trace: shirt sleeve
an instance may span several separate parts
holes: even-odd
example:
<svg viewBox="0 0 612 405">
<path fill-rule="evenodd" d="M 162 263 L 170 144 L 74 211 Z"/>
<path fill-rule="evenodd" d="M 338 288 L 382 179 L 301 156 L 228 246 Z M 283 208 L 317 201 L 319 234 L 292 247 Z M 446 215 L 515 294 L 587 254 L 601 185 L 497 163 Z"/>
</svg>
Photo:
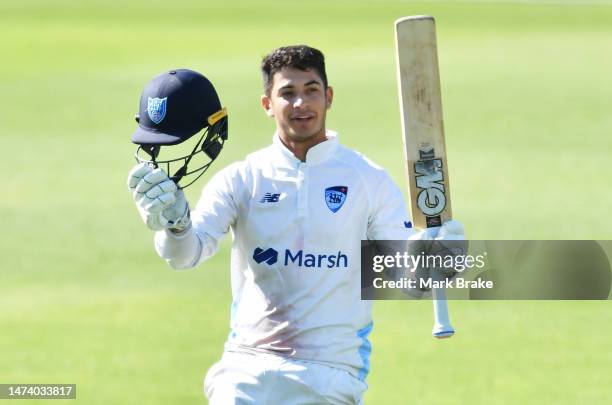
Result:
<svg viewBox="0 0 612 405">
<path fill-rule="evenodd" d="M 406 240 L 415 233 L 409 218 L 409 213 L 406 207 L 405 201 L 401 192 L 385 171 L 370 183 L 378 186 L 373 188 L 374 191 L 371 196 L 372 205 L 368 223 L 367 236 L 369 240 Z"/>
<path fill-rule="evenodd" d="M 238 192 L 244 188 L 240 185 L 243 181 L 241 163 L 235 163 L 217 173 L 207 184 L 204 188 L 195 209 L 191 211 L 192 227 L 178 236 L 167 230 L 157 232 L 155 236 L 155 247 L 158 254 L 174 269 L 183 269 L 192 268 L 213 255 L 217 252 L 220 239 L 227 233 L 236 220 L 238 209 Z"/>
</svg>

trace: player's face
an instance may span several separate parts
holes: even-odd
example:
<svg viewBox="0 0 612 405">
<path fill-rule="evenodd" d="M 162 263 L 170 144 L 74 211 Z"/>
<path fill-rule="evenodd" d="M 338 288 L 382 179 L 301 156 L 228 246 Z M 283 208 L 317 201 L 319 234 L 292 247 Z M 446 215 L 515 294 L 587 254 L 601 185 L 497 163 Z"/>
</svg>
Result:
<svg viewBox="0 0 612 405">
<path fill-rule="evenodd" d="M 325 140 L 325 123 L 326 111 L 331 105 L 333 94 L 331 87 L 325 88 L 322 80 L 317 72 L 311 69 L 304 71 L 292 68 L 284 68 L 279 72 L 275 73 L 273 77 L 273 85 L 269 95 L 262 96 L 262 104 L 267 114 L 275 119 L 278 131 L 282 139 L 294 142 L 319 142 Z"/>
</svg>

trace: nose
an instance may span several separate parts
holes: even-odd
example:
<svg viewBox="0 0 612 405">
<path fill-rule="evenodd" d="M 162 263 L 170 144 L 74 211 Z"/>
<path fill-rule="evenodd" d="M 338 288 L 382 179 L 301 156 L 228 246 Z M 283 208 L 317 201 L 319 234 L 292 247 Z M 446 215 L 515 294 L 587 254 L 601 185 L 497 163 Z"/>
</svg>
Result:
<svg viewBox="0 0 612 405">
<path fill-rule="evenodd" d="M 301 96 L 297 96 L 294 101 L 294 107 L 299 107 L 303 106 L 305 102 L 304 101 L 303 97 L 300 95 Z"/>
</svg>

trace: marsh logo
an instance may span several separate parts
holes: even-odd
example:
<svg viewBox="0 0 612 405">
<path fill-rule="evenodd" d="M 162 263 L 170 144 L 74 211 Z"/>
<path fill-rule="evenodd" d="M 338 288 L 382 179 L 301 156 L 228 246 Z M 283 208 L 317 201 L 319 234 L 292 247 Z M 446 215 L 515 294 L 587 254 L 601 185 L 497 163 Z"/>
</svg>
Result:
<svg viewBox="0 0 612 405">
<path fill-rule="evenodd" d="M 167 97 L 162 99 L 158 98 L 154 98 L 148 97 L 148 101 L 147 112 L 150 118 L 155 124 L 159 124 L 165 117 L 167 109 Z"/>
<path fill-rule="evenodd" d="M 335 254 L 315 254 L 307 253 L 302 250 L 293 252 L 289 249 L 285 249 L 282 263 L 285 267 L 291 264 L 298 267 L 315 268 L 348 268 L 348 256 L 339 251 Z M 279 253 L 275 249 L 269 248 L 265 250 L 258 247 L 254 249 L 253 260 L 259 264 L 264 263 L 270 265 L 277 263 Z"/>
<path fill-rule="evenodd" d="M 264 250 L 258 247 L 254 251 L 253 255 L 253 259 L 259 264 L 263 262 L 267 263 L 269 265 L 275 264 L 278 260 L 278 252 L 271 248 Z"/>
<path fill-rule="evenodd" d="M 325 189 L 325 201 L 329 209 L 334 213 L 338 211 L 343 205 L 346 199 L 348 190 L 347 186 L 336 186 Z"/>
</svg>

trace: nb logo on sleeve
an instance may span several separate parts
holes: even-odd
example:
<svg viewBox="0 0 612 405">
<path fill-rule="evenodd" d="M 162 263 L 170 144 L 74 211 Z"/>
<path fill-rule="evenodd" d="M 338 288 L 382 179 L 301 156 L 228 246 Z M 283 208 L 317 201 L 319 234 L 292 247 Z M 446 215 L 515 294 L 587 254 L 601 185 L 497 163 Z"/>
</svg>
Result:
<svg viewBox="0 0 612 405">
<path fill-rule="evenodd" d="M 269 193 L 265 193 L 263 197 L 258 201 L 261 203 L 274 203 L 279 202 L 279 199 L 281 194 L 279 193 L 271 193 L 267 192 Z"/>
</svg>

